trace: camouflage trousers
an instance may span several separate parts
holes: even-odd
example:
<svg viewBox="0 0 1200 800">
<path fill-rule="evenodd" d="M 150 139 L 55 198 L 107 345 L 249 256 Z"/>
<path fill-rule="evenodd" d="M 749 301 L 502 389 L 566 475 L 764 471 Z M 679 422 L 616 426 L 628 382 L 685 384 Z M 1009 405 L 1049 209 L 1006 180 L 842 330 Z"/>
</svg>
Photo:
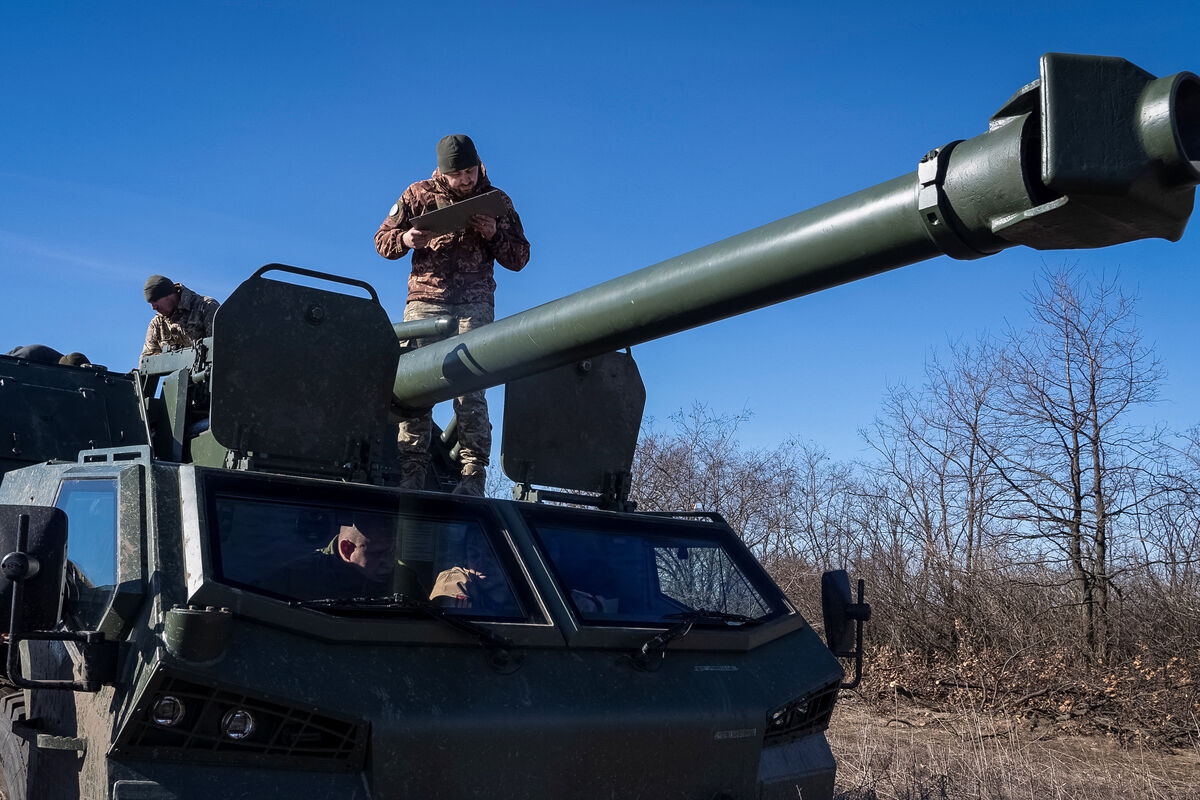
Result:
<svg viewBox="0 0 1200 800">
<path fill-rule="evenodd" d="M 491 444 L 491 426 L 484 391 L 480 390 L 454 399 L 453 406 L 457 421 L 456 429 L 460 450 L 460 462 L 464 467 L 469 464 L 486 467 L 489 463 Z M 403 319 L 407 321 L 442 316 L 455 316 L 458 321 L 457 333 L 464 333 L 494 320 L 494 309 L 490 303 L 447 304 L 413 300 L 406 304 Z M 399 458 L 402 471 L 424 468 L 428 462 L 428 452 L 432 426 L 432 408 L 418 415 L 401 418 L 398 439 Z M 408 340 L 408 347 L 419 347 L 437 340 L 436 338 Z"/>
</svg>

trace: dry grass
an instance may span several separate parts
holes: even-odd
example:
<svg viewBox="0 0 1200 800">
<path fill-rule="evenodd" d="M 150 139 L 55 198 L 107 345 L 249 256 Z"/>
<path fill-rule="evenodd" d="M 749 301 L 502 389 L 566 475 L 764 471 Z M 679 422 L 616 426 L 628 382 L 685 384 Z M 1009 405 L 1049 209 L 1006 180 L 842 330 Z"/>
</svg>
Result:
<svg viewBox="0 0 1200 800">
<path fill-rule="evenodd" d="M 1200 800 L 1200 747 L 1194 744 L 1185 749 L 1154 749 L 1138 745 L 1123 747 L 1110 737 L 1076 735 L 1032 727 L 1016 719 L 987 715 L 967 708 L 953 713 L 897 705 L 881 715 L 845 696 L 838 706 L 828 735 L 838 763 L 838 789 L 843 797 L 888 800 L 1113 800 L 1117 798 L 1145 798 L 1149 800 Z"/>
</svg>

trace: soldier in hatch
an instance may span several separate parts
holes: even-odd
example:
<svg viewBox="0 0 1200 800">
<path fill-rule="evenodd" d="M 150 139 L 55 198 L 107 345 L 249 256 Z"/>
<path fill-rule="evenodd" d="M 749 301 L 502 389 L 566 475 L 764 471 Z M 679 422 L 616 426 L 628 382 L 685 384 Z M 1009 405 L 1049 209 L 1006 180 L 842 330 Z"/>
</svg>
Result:
<svg viewBox="0 0 1200 800">
<path fill-rule="evenodd" d="M 144 295 L 146 300 L 157 313 L 148 326 L 141 357 L 160 353 L 167 347 L 178 349 L 189 347 L 205 337 L 212 336 L 214 316 L 219 307 L 219 302 L 210 297 L 199 295 L 186 287 L 160 275 L 150 275 L 144 286 Z"/>
<path fill-rule="evenodd" d="M 461 134 L 445 136 L 436 147 L 438 165 L 430 179 L 411 184 L 392 208 L 374 236 L 376 250 L 385 258 L 398 259 L 413 251 L 404 321 L 447 315 L 458 318 L 458 334 L 493 321 L 495 282 L 493 274 L 495 262 L 512 271 L 519 271 L 528 263 L 530 248 L 519 217 L 507 195 L 501 194 L 506 211 L 498 217 L 474 215 L 465 229 L 439 235 L 412 227 L 412 218 L 494 189 L 470 137 Z M 455 493 L 483 495 L 491 445 L 491 427 L 483 390 L 454 399 L 463 476 Z M 401 485 L 406 488 L 425 488 L 432 410 L 401 421 L 399 437 Z M 412 344 L 418 347 L 427 342 L 416 339 Z"/>
<path fill-rule="evenodd" d="M 93 365 L 87 356 L 78 352 L 73 352 L 65 355 L 45 345 L 35 344 L 14 348 L 5 355 L 20 358 L 37 363 L 56 364 L 80 367 Z"/>
<path fill-rule="evenodd" d="M 16 347 L 5 355 L 24 359 L 32 362 L 50 364 L 60 363 L 64 355 L 58 351 L 45 345 L 37 344 Z"/>
</svg>

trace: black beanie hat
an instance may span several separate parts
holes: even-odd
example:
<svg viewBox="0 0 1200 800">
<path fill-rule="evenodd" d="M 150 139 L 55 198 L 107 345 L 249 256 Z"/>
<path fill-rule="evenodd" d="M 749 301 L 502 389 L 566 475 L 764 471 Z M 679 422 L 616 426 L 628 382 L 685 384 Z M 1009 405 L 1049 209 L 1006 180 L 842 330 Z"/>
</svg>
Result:
<svg viewBox="0 0 1200 800">
<path fill-rule="evenodd" d="M 86 365 L 91 363 L 87 356 L 78 352 L 74 352 L 63 356 L 59 359 L 58 364 L 63 365 L 75 366 L 77 367 Z"/>
<path fill-rule="evenodd" d="M 442 138 L 437 145 L 438 170 L 443 174 L 454 172 L 480 165 L 480 160 L 473 142 L 469 137 L 463 134 L 454 134 Z"/>
<path fill-rule="evenodd" d="M 147 302 L 153 302 L 162 298 L 176 291 L 175 284 L 167 278 L 161 275 L 151 275 L 146 281 L 144 287 L 144 295 Z"/>
</svg>

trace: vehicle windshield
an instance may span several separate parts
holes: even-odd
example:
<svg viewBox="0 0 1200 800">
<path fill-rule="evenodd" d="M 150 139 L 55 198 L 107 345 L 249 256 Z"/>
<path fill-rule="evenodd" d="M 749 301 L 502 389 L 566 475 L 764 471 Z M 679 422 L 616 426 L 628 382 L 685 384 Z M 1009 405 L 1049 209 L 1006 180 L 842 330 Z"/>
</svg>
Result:
<svg viewBox="0 0 1200 800">
<path fill-rule="evenodd" d="M 497 556 L 495 541 L 504 546 L 503 536 L 490 535 L 484 520 L 461 515 L 451 516 L 432 508 L 397 509 L 396 503 L 353 503 L 354 497 L 325 500 L 275 485 L 271 491 L 253 494 L 216 490 L 209 498 L 212 543 L 220 582 L 290 601 L 343 600 L 349 601 L 400 595 L 407 601 L 427 602 L 468 617 L 523 619 L 527 614 L 510 577 L 515 571 L 505 566 L 506 559 Z M 361 602 L 317 604 L 324 610 L 375 613 L 396 613 L 400 603 L 377 607 Z"/>
<path fill-rule="evenodd" d="M 576 615 L 585 623 L 602 625 L 665 624 L 690 619 L 699 625 L 739 626 L 780 616 L 791 611 L 780 593 L 727 528 L 709 523 L 684 523 L 663 519 L 622 517 L 602 524 L 582 525 L 554 515 L 532 515 L 528 520 L 546 557 Z"/>
</svg>

